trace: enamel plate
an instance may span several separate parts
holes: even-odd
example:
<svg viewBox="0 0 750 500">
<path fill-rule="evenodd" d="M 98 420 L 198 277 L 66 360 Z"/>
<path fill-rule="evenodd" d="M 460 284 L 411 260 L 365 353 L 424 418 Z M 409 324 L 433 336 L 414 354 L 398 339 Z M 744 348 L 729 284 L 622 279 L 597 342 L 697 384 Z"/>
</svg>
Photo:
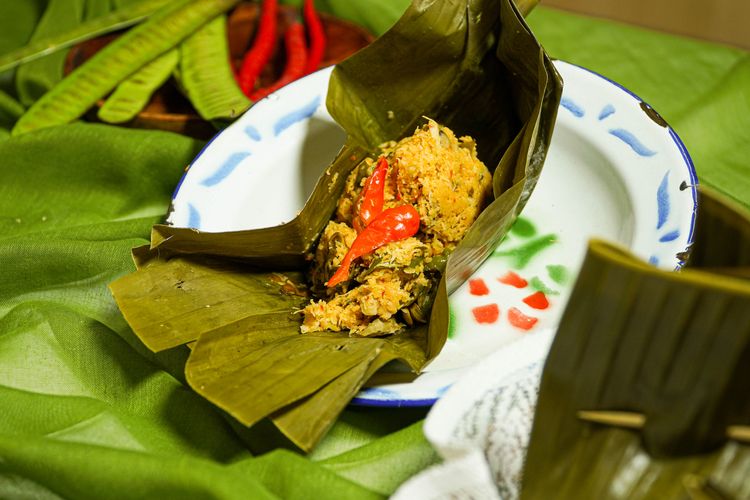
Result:
<svg viewBox="0 0 750 500">
<path fill-rule="evenodd" d="M 683 143 L 654 110 L 623 87 L 581 67 L 558 61 L 554 62 L 566 82 L 552 142 L 540 181 L 522 214 L 508 236 L 471 279 L 450 296 L 451 324 L 450 337 L 440 355 L 413 382 L 368 388 L 359 393 L 352 403 L 371 406 L 425 406 L 434 403 L 466 370 L 499 349 L 513 350 L 519 339 L 555 329 L 592 236 L 618 242 L 655 266 L 673 270 L 681 266 L 692 241 L 697 202 L 695 170 Z M 329 165 L 345 140 L 345 134 L 326 112 L 325 99 L 331 68 L 325 69 L 294 82 L 250 108 L 240 119 L 215 137 L 193 161 L 174 193 L 168 224 L 214 232 L 268 227 L 291 221 L 302 207 L 322 171 Z M 540 348 L 530 356 L 542 362 L 546 349 Z"/>
</svg>

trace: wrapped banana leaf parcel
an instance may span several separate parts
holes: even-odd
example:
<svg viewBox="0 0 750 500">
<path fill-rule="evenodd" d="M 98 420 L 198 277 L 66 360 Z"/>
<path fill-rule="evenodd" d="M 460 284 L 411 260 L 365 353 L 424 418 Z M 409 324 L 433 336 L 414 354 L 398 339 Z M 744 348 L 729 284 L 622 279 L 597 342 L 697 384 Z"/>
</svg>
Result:
<svg viewBox="0 0 750 500">
<path fill-rule="evenodd" d="M 300 214 L 289 223 L 269 228 L 222 233 L 207 233 L 161 225 L 153 227 L 151 247 L 133 250 L 138 270 L 110 284 L 116 301 L 136 335 L 154 352 L 187 344 L 192 349 L 184 371 L 189 385 L 247 427 L 267 418 L 301 450 L 311 450 L 366 381 L 385 364 L 398 359 L 417 374 L 441 351 L 448 331 L 448 295 L 479 266 L 494 249 L 522 209 L 537 182 L 548 149 L 563 85 L 551 62 L 510 0 L 415 1 L 392 29 L 368 47 L 333 69 L 326 106 L 348 135 L 346 144 L 322 175 Z"/>
<path fill-rule="evenodd" d="M 602 241 L 592 241 L 546 360 L 523 475 L 521 498 L 700 499 L 750 499 L 750 228 L 750 212 L 719 193 L 702 186 L 694 241 L 686 266 L 679 273 L 656 269 L 620 246 Z"/>
</svg>

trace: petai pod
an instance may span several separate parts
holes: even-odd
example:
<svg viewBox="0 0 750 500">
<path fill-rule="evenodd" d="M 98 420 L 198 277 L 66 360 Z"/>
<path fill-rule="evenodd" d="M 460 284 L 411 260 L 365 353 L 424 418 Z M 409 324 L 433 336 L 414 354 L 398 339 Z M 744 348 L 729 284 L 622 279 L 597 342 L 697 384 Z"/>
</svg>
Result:
<svg viewBox="0 0 750 500">
<path fill-rule="evenodd" d="M 18 49 L 0 56 L 0 73 L 20 65 L 40 58 L 98 36 L 129 27 L 140 22 L 169 3 L 170 0 L 144 0 L 119 9 L 106 15 L 100 16 L 80 24 L 72 29 L 60 34 L 36 40 Z"/>
<path fill-rule="evenodd" d="M 206 120 L 236 118 L 250 106 L 251 102 L 242 92 L 235 80 L 230 64 L 230 58 L 227 38 L 226 17 L 220 16 L 207 24 L 183 42 L 180 46 L 180 61 L 178 78 L 183 90 L 201 117 Z"/>
<path fill-rule="evenodd" d="M 67 123 L 81 116 L 120 82 L 146 64 L 173 47 L 206 23 L 235 5 L 239 0 L 180 0 L 154 14 L 144 23 L 134 28 L 100 51 L 38 100 L 18 121 L 12 132 L 17 135 L 41 128 Z"/>
<path fill-rule="evenodd" d="M 98 112 L 98 118 L 107 123 L 123 123 L 132 119 L 145 107 L 154 91 L 160 87 L 169 77 L 179 62 L 179 50 L 172 49 L 149 63 L 127 79 L 118 85 L 114 92 L 109 96 Z"/>
</svg>

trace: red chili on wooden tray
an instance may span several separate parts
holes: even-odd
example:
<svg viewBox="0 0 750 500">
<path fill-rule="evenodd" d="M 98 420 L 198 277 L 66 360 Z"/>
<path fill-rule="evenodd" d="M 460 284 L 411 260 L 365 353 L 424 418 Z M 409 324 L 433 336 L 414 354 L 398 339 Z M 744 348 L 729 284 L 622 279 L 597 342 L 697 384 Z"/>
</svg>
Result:
<svg viewBox="0 0 750 500">
<path fill-rule="evenodd" d="M 296 18 L 287 28 L 284 34 L 284 39 L 286 51 L 286 63 L 282 74 L 279 79 L 269 86 L 262 88 L 250 93 L 249 97 L 252 101 L 256 101 L 265 97 L 280 88 L 305 75 L 305 66 L 307 59 L 307 51 L 304 31 L 304 27 L 298 18 Z"/>
<path fill-rule="evenodd" d="M 308 33 L 309 45 L 309 50 L 305 68 L 305 74 L 311 73 L 317 70 L 324 56 L 326 43 L 325 31 L 314 5 L 314 0 L 304 0 L 303 13 Z"/>
<path fill-rule="evenodd" d="M 356 259 L 367 254 L 388 243 L 403 240 L 416 234 L 420 225 L 420 219 L 417 211 L 412 205 L 403 205 L 385 210 L 378 215 L 355 239 L 351 247 L 344 257 L 340 266 L 326 284 L 327 287 L 332 287 L 348 279 L 350 265 Z"/>
<path fill-rule="evenodd" d="M 278 7 L 277 0 L 263 0 L 262 9 L 259 25 L 252 48 L 247 52 L 243 58 L 242 64 L 238 75 L 240 88 L 249 97 L 262 70 L 269 61 L 272 55 L 276 42 L 276 20 Z"/>
</svg>

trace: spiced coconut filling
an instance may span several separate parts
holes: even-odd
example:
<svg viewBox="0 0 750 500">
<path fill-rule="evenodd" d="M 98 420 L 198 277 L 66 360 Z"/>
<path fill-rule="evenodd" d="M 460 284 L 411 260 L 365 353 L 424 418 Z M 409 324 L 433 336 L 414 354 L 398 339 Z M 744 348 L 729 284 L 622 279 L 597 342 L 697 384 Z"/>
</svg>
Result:
<svg viewBox="0 0 750 500">
<path fill-rule="evenodd" d="M 376 159 L 368 158 L 350 173 L 334 217 L 323 230 L 313 258 L 310 275 L 311 287 L 314 298 L 303 310 L 302 332 L 349 331 L 351 336 L 379 336 L 397 333 L 403 328 L 427 320 L 445 260 L 461 239 L 491 198 L 491 173 L 477 157 L 475 142 L 469 137 L 458 137 L 449 129 L 429 120 L 411 136 L 381 146 L 381 155 Z"/>
</svg>

